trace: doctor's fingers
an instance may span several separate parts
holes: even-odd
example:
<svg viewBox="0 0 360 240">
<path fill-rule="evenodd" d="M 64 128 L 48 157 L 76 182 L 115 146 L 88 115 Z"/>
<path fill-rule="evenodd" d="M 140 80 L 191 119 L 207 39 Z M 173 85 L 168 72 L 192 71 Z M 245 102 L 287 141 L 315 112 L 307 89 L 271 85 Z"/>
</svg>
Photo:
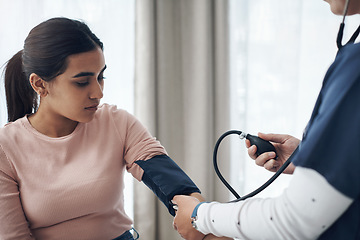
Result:
<svg viewBox="0 0 360 240">
<path fill-rule="evenodd" d="M 250 157 L 251 158 L 255 160 L 256 160 L 257 156 L 256 152 L 257 150 L 257 149 L 256 145 L 254 145 L 250 146 L 250 144 L 249 140 L 244 141 L 246 142 L 246 146 L 248 149 L 248 154 Z"/>
<path fill-rule="evenodd" d="M 177 215 L 176 215 L 173 221 L 173 226 L 174 228 L 179 234 L 183 239 L 190 240 L 200 240 L 204 238 L 204 235 L 196 230 L 196 229 L 192 227 L 191 223 L 190 218 L 183 218 L 182 216 L 180 217 Z"/>
<path fill-rule="evenodd" d="M 177 195 L 172 199 L 172 203 L 178 206 L 176 207 L 179 208 L 186 208 L 197 205 L 200 201 L 196 198 L 191 196 L 185 195 Z"/>
<path fill-rule="evenodd" d="M 275 172 L 279 169 L 280 165 L 281 164 L 277 161 L 273 159 L 270 160 L 269 160 L 264 164 L 264 168 L 269 171 L 274 172 Z"/>
<path fill-rule="evenodd" d="M 273 161 L 269 161 L 272 160 L 274 160 L 276 162 L 274 159 L 276 156 L 275 152 L 266 152 L 260 155 L 255 159 L 255 163 L 259 166 L 261 166 L 265 167 L 265 165 L 266 163 L 268 167 L 271 162 L 274 165 Z"/>
</svg>

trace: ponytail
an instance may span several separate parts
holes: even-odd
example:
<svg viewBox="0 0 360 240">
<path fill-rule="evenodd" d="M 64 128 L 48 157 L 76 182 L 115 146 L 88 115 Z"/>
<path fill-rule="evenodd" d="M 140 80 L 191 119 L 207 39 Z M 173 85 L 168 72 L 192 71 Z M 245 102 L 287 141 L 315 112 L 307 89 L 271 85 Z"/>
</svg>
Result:
<svg viewBox="0 0 360 240">
<path fill-rule="evenodd" d="M 7 105 L 8 117 L 8 121 L 11 122 L 23 117 L 27 114 L 31 114 L 32 112 L 37 110 L 37 94 L 32 88 L 23 70 L 22 63 L 22 55 L 23 51 L 21 50 L 12 57 L 8 62 L 6 66 L 5 73 L 5 89 Z"/>
</svg>

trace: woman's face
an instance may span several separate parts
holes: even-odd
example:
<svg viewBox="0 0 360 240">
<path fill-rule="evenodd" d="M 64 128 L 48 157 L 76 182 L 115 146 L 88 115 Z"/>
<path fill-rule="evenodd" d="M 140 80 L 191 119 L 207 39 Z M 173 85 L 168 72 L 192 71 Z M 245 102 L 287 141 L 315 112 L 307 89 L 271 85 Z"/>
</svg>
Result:
<svg viewBox="0 0 360 240">
<path fill-rule="evenodd" d="M 342 15 L 343 13 L 346 2 L 346 0 L 324 0 L 329 3 L 331 10 L 334 14 L 338 15 Z M 347 15 L 352 15 L 360 13 L 360 0 L 350 0 Z"/>
<path fill-rule="evenodd" d="M 48 114 L 53 114 L 53 117 L 58 117 L 77 122 L 88 122 L 92 120 L 102 97 L 104 84 L 103 79 L 103 74 L 106 67 L 103 52 L 99 47 L 94 50 L 78 54 L 70 55 L 67 60 L 67 67 L 66 71 L 47 84 L 47 96 L 42 100 L 41 105 L 45 105 Z"/>
</svg>

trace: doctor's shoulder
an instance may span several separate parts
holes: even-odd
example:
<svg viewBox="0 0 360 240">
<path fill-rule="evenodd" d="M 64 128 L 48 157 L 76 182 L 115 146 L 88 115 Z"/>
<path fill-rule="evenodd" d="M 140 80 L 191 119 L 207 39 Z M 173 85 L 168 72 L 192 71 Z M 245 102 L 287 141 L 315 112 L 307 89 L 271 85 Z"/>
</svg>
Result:
<svg viewBox="0 0 360 240">
<path fill-rule="evenodd" d="M 340 49 L 338 53 L 337 58 L 342 58 L 345 64 L 351 65 L 356 64 L 356 65 L 360 64 L 360 43 L 355 43 L 353 44 L 347 44 L 342 48 Z"/>
</svg>

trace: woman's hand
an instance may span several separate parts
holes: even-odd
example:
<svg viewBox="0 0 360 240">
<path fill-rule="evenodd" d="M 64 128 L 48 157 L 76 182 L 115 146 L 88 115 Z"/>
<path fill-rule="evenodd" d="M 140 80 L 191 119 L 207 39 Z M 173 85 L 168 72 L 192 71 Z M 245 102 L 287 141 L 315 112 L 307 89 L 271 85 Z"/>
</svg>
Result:
<svg viewBox="0 0 360 240">
<path fill-rule="evenodd" d="M 256 164 L 263 167 L 268 170 L 272 172 L 276 172 L 286 161 L 291 155 L 299 144 L 300 140 L 292 136 L 283 134 L 269 134 L 259 133 L 258 136 L 263 139 L 271 142 L 274 146 L 276 150 L 276 154 L 273 152 L 266 152 L 258 156 L 257 157 L 256 151 L 257 149 L 255 145 L 250 146 L 250 141 L 246 139 L 246 146 L 248 149 L 248 153 L 251 158 L 254 159 Z M 291 162 L 290 165 L 285 169 L 284 173 L 292 174 L 295 168 L 295 167 Z M 278 158 L 274 159 L 276 155 Z"/>
</svg>

